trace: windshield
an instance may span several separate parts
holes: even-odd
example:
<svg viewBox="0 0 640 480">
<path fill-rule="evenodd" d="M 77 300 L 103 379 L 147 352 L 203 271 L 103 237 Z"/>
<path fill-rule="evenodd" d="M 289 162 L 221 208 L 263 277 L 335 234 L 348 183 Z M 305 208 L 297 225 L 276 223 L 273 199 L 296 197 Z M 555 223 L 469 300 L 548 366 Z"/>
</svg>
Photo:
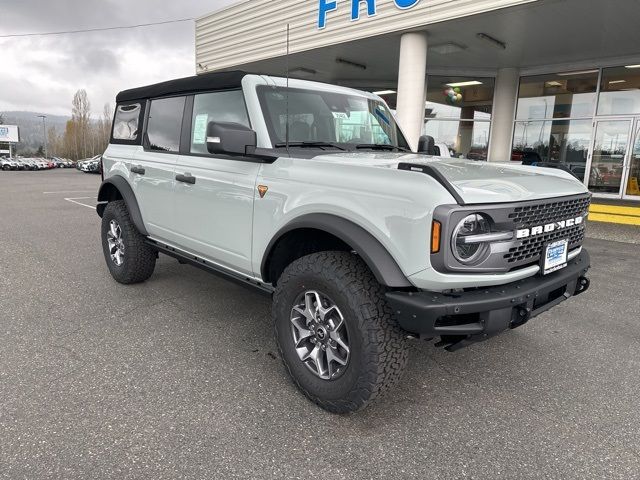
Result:
<svg viewBox="0 0 640 480">
<path fill-rule="evenodd" d="M 289 127 L 289 143 L 333 144 L 344 149 L 368 148 L 381 145 L 409 149 L 408 145 L 396 124 L 392 114 L 384 103 L 361 96 L 322 91 L 290 88 L 286 97 L 287 88 L 260 86 L 257 91 L 264 114 L 271 141 L 274 146 L 282 146 L 286 140 L 287 110 Z"/>
</svg>

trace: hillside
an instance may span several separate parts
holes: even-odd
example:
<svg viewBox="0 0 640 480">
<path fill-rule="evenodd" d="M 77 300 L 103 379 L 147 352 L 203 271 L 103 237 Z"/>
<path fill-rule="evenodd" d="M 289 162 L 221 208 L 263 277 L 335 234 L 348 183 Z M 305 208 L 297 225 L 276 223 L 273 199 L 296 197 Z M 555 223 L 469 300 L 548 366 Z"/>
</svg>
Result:
<svg viewBox="0 0 640 480">
<path fill-rule="evenodd" d="M 42 119 L 37 115 L 47 115 L 46 122 L 46 128 L 54 127 L 59 134 L 64 134 L 66 122 L 71 118 L 66 116 L 49 115 L 45 113 L 20 111 L 7 111 L 1 113 L 5 124 L 13 125 L 17 125 L 20 130 L 21 143 L 17 147 L 17 153 L 28 153 L 36 151 L 43 143 L 43 128 Z"/>
</svg>

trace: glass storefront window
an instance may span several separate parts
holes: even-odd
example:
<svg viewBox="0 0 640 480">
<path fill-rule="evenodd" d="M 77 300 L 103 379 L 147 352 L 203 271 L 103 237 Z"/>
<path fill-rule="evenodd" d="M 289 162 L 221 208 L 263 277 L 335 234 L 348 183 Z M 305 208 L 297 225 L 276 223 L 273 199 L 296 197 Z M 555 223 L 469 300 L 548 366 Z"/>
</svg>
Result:
<svg viewBox="0 0 640 480">
<path fill-rule="evenodd" d="M 422 133 L 433 137 L 437 143 L 446 144 L 452 155 L 476 160 L 487 160 L 491 115 L 494 92 L 494 78 L 428 76 L 427 99 L 425 106 L 425 125 Z"/>
<path fill-rule="evenodd" d="M 490 126 L 490 122 L 471 121 L 426 120 L 425 127 L 422 133 L 433 137 L 437 143 L 442 143 L 447 146 L 452 156 L 458 157 L 462 157 L 474 160 L 487 160 Z"/>
<path fill-rule="evenodd" d="M 629 144 L 629 136 L 630 120 L 613 120 L 611 121 L 601 121 L 597 122 L 592 158 L 592 169 L 589 181 L 589 189 L 595 192 L 613 194 L 618 194 L 623 180 L 624 164 Z"/>
<path fill-rule="evenodd" d="M 443 119 L 441 118 L 468 120 L 490 120 L 494 93 L 494 78 L 428 76 L 427 88 L 426 119 Z"/>
<path fill-rule="evenodd" d="M 586 171 L 586 164 L 592 133 L 592 120 L 556 120 L 554 121 L 534 121 L 516 122 L 515 126 L 513 144 L 513 159 L 522 161 L 527 164 L 536 163 L 550 163 L 555 165 L 560 164 L 562 168 L 572 173 L 583 182 Z"/>
<path fill-rule="evenodd" d="M 640 114 L 640 68 L 616 67 L 603 69 L 601 85 L 601 90 L 598 107 L 598 115 L 615 115 Z"/>
<path fill-rule="evenodd" d="M 526 77 L 521 78 L 520 83 L 516 119 L 521 120 L 561 118 L 571 118 L 592 117 L 595 107 L 599 69 L 585 71 L 572 72 Z"/>
</svg>

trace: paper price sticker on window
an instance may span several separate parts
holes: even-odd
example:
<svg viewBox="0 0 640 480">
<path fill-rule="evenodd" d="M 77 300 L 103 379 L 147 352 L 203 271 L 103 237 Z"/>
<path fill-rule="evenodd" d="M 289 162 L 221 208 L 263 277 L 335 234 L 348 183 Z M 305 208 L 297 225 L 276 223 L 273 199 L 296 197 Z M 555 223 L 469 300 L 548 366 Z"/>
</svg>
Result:
<svg viewBox="0 0 640 480">
<path fill-rule="evenodd" d="M 198 114 L 195 119 L 193 129 L 193 145 L 201 144 L 205 144 L 206 140 L 206 132 L 208 121 L 208 114 Z"/>
</svg>

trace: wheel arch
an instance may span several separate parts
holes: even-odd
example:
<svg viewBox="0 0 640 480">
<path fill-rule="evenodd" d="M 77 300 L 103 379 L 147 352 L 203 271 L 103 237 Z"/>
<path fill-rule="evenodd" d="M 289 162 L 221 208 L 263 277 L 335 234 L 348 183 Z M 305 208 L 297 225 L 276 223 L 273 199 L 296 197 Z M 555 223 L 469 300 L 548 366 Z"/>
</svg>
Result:
<svg viewBox="0 0 640 480">
<path fill-rule="evenodd" d="M 96 210 L 101 218 L 107 203 L 112 201 L 123 200 L 126 205 L 133 223 L 142 235 L 149 236 L 144 224 L 138 203 L 132 188 L 126 179 L 118 175 L 115 175 L 104 180 L 99 189 Z"/>
<path fill-rule="evenodd" d="M 264 282 L 275 284 L 278 278 L 288 263 L 307 254 L 327 249 L 327 248 L 311 249 L 302 254 L 297 254 L 293 252 L 281 253 L 286 248 L 279 248 L 287 245 L 287 239 L 303 239 L 312 232 L 316 232 L 312 239 L 318 239 L 315 235 L 319 235 L 320 244 L 332 246 L 328 249 L 354 251 L 360 256 L 380 283 L 389 287 L 403 288 L 412 286 L 395 260 L 384 246 L 370 233 L 360 226 L 349 220 L 332 214 L 313 213 L 301 216 L 291 221 L 277 232 L 269 243 L 263 255 L 260 270 L 261 276 Z M 291 261 L 278 261 L 281 257 Z"/>
</svg>

